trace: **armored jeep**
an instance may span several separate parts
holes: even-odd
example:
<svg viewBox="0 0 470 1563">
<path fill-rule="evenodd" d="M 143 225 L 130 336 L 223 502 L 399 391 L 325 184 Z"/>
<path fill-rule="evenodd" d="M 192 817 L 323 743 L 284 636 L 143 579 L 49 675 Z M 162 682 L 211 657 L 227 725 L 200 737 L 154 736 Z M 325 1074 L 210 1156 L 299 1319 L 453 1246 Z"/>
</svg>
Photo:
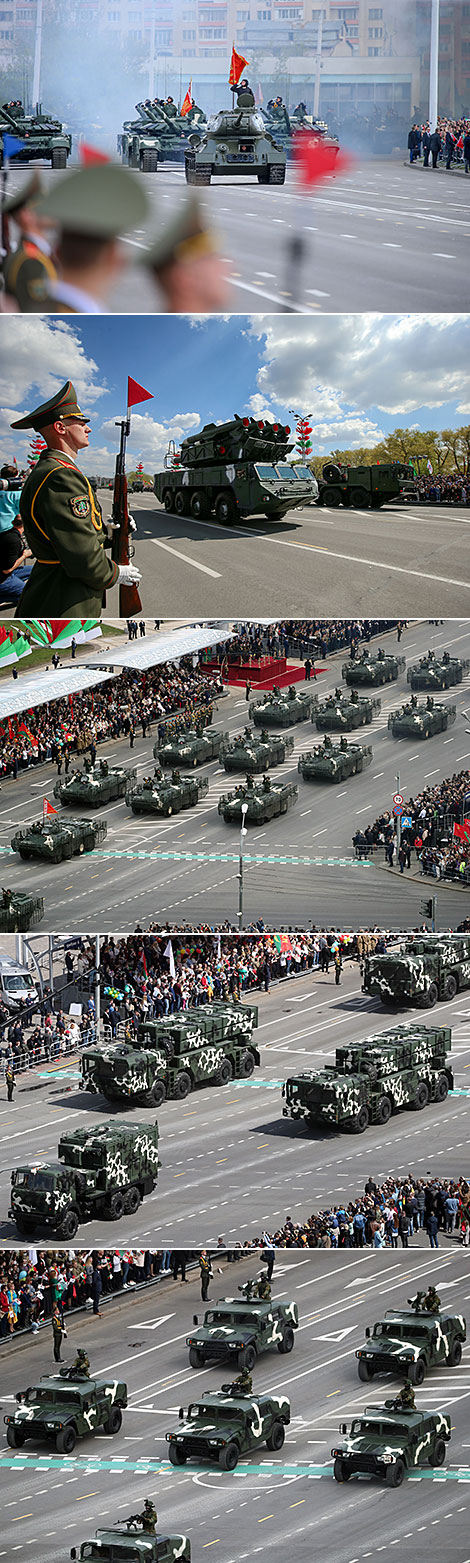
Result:
<svg viewBox="0 0 470 1563">
<path fill-rule="evenodd" d="M 433 1008 L 438 1000 L 452 1000 L 458 992 L 470 987 L 470 935 L 454 934 L 437 937 L 430 935 L 422 939 L 416 938 L 399 940 L 388 948 L 387 954 L 365 956 L 362 991 L 380 997 L 383 1004 L 390 1007 L 400 1003 L 413 1003 L 423 1009 Z"/>
<path fill-rule="evenodd" d="M 17 830 L 11 842 L 12 847 L 24 861 L 35 858 L 56 864 L 84 852 L 90 852 L 103 841 L 107 833 L 107 822 L 103 820 L 74 819 L 67 821 L 47 817 Z"/>
<path fill-rule="evenodd" d="M 228 737 L 227 733 L 212 727 L 208 727 L 199 733 L 194 729 L 187 729 L 179 736 L 160 746 L 156 742 L 153 748 L 153 755 L 162 766 L 189 765 L 194 767 L 206 763 L 219 756 L 221 745 Z"/>
<path fill-rule="evenodd" d="M 185 172 L 187 184 L 210 185 L 212 177 L 257 175 L 258 183 L 279 185 L 285 183 L 286 161 L 286 152 L 266 127 L 261 113 L 254 108 L 240 108 L 232 110 L 224 109 L 211 115 L 203 133 L 195 132 L 191 133 L 185 157 Z"/>
<path fill-rule="evenodd" d="M 407 671 L 407 680 L 411 685 L 412 690 L 443 690 L 461 683 L 470 670 L 470 660 L 454 658 L 445 650 L 440 656 L 430 649 L 427 654 L 419 659 L 418 663 L 410 666 Z"/>
<path fill-rule="evenodd" d="M 7 1442 L 11 1448 L 21 1448 L 29 1438 L 43 1438 L 53 1443 L 60 1453 L 71 1454 L 78 1439 L 100 1431 L 115 1436 L 122 1426 L 122 1408 L 127 1407 L 127 1386 L 124 1382 L 105 1378 L 71 1378 L 66 1381 L 60 1376 L 44 1375 L 35 1385 L 16 1395 L 17 1406 L 14 1412 L 3 1417 L 7 1427 Z"/>
<path fill-rule="evenodd" d="M 342 665 L 342 676 L 348 686 L 358 686 L 367 685 L 378 686 L 397 680 L 400 673 L 404 670 L 406 663 L 405 657 L 386 653 L 380 647 L 376 654 L 364 650 L 359 657 L 353 659 Z"/>
<path fill-rule="evenodd" d="M 282 814 L 287 813 L 289 806 L 294 804 L 298 796 L 298 788 L 296 784 L 274 782 L 264 775 L 262 783 L 254 783 L 252 777 L 248 775 L 246 785 L 240 784 L 234 792 L 223 794 L 218 800 L 218 811 L 228 823 L 241 823 L 243 818 L 242 813 L 242 804 L 247 804 L 245 819 L 246 823 L 264 823 Z"/>
<path fill-rule="evenodd" d="M 68 1241 L 72 1240 L 82 1222 L 99 1217 L 115 1221 L 125 1214 L 135 1214 L 144 1196 L 152 1192 L 156 1185 L 160 1163 L 158 1152 L 158 1125 L 120 1123 L 116 1121 L 64 1132 L 58 1144 L 58 1162 L 22 1165 L 13 1170 L 11 1177 L 11 1207 L 9 1212 L 21 1235 L 32 1235 L 38 1225 L 47 1227 Z"/>
<path fill-rule="evenodd" d="M 338 744 L 334 744 L 328 734 L 324 735 L 323 745 L 319 745 L 299 756 L 297 770 L 307 780 L 313 780 L 339 782 L 351 776 L 362 772 L 372 761 L 373 755 L 372 746 L 349 743 L 343 736 Z"/>
<path fill-rule="evenodd" d="M 265 1443 L 269 1450 L 278 1451 L 283 1447 L 286 1427 L 290 1421 L 290 1403 L 287 1397 L 266 1393 L 261 1395 L 235 1396 L 221 1391 L 217 1393 L 204 1393 L 199 1401 L 190 1404 L 186 1416 L 181 1408 L 179 1430 L 165 1434 L 169 1447 L 169 1460 L 175 1466 L 180 1466 L 192 1457 L 217 1463 L 225 1470 L 234 1470 L 240 1457 Z"/>
<path fill-rule="evenodd" d="M 274 766 L 283 763 L 287 756 L 291 754 L 294 746 L 294 737 L 288 733 L 284 736 L 271 734 L 263 728 L 259 737 L 249 727 L 245 727 L 244 733 L 222 747 L 220 753 L 226 771 L 241 771 L 247 774 L 261 773 Z"/>
<path fill-rule="evenodd" d="M 351 694 L 347 695 L 342 689 L 338 688 L 315 708 L 312 714 L 312 722 L 316 727 L 318 731 L 350 731 L 371 722 L 374 716 L 379 715 L 381 708 L 381 701 L 379 697 L 368 697 L 360 698 L 355 690 L 351 690 Z"/>
<path fill-rule="evenodd" d="M 71 776 L 58 779 L 54 786 L 54 796 L 66 805 L 75 805 L 91 807 L 97 807 L 124 796 L 129 783 L 137 777 L 137 768 L 109 767 L 107 760 L 100 760 L 97 765 L 74 771 Z"/>
<path fill-rule="evenodd" d="M 243 1299 L 227 1298 L 213 1303 L 206 1311 L 201 1326 L 195 1315 L 193 1322 L 197 1329 L 187 1338 L 186 1343 L 189 1348 L 189 1363 L 194 1368 L 202 1368 L 206 1363 L 219 1362 L 227 1357 L 240 1368 L 246 1368 L 250 1373 L 258 1356 L 271 1347 L 277 1346 L 278 1351 L 282 1354 L 290 1353 L 294 1345 L 294 1332 L 298 1325 L 298 1309 L 295 1303 L 278 1303 L 272 1300 L 266 1301 L 251 1296 Z"/>
<path fill-rule="evenodd" d="M 282 1114 L 297 1119 L 306 1118 L 309 1125 L 326 1124 L 355 1134 L 364 1132 L 369 1124 L 386 1125 L 393 1113 L 404 1108 L 423 1109 L 430 1101 L 444 1102 L 453 1083 L 453 1072 L 445 1059 L 451 1044 L 450 1029 L 403 1026 L 350 1046 L 337 1048 L 335 1062 L 316 1072 L 306 1071 L 288 1078 L 281 1089 L 286 1104 Z"/>
<path fill-rule="evenodd" d="M 281 689 L 275 685 L 271 693 L 265 694 L 260 701 L 252 702 L 249 706 L 249 714 L 253 719 L 256 727 L 263 727 L 274 726 L 289 727 L 308 718 L 314 705 L 317 701 L 317 696 L 307 691 L 300 692 L 292 685 L 283 693 Z"/>
<path fill-rule="evenodd" d="M 0 932 L 26 932 L 32 927 L 37 926 L 44 916 L 44 897 L 31 893 L 3 888 L 0 894 Z"/>
<path fill-rule="evenodd" d="M 126 792 L 126 801 L 134 814 L 154 814 L 168 816 L 194 806 L 208 793 L 209 783 L 208 777 L 183 776 L 177 771 L 173 771 L 170 779 L 165 777 L 161 768 L 157 767 L 153 776 L 147 776 Z"/>
<path fill-rule="evenodd" d="M 425 704 L 419 705 L 416 695 L 412 694 L 410 701 L 388 715 L 388 727 L 394 737 L 413 737 L 421 739 L 426 739 L 445 730 L 456 721 L 456 705 L 435 704 L 432 696 L 428 696 Z"/>
<path fill-rule="evenodd" d="M 71 1547 L 70 1558 L 81 1563 L 191 1563 L 191 1548 L 189 1538 L 182 1535 L 165 1535 L 159 1529 L 158 1536 L 145 1532 L 128 1523 L 118 1530 L 109 1530 L 97 1529 L 94 1540 L 88 1540 L 82 1543 L 78 1552 L 75 1547 Z"/>
<path fill-rule="evenodd" d="M 364 1382 L 371 1381 L 376 1373 L 392 1373 L 409 1379 L 411 1383 L 420 1386 L 427 1372 L 434 1366 L 459 1367 L 462 1356 L 462 1345 L 466 1339 L 466 1322 L 462 1315 L 454 1315 L 444 1310 L 437 1315 L 424 1309 L 412 1312 L 387 1310 L 382 1318 L 374 1324 L 372 1331 L 366 1329 L 366 1345 L 356 1350 L 359 1378 Z"/>
<path fill-rule="evenodd" d="M 366 1407 L 363 1414 L 354 1418 L 349 1430 L 344 1422 L 339 1429 L 344 1441 L 331 1451 L 334 1462 L 333 1474 L 337 1482 L 347 1481 L 354 1474 L 364 1473 L 382 1479 L 388 1487 L 397 1488 L 403 1481 L 405 1474 L 426 1466 L 436 1468 L 442 1466 L 446 1457 L 446 1445 L 451 1437 L 451 1418 L 439 1412 L 424 1412 L 407 1408 L 395 1409 L 390 1400 L 383 1405 Z"/>
<path fill-rule="evenodd" d="M 220 1004 L 218 1015 L 207 1015 L 208 1005 L 201 1009 L 188 1009 L 184 1014 L 139 1024 L 135 1041 L 84 1048 L 81 1063 L 83 1089 L 103 1094 L 112 1100 L 123 1098 L 157 1108 L 165 1098 L 182 1100 L 198 1085 L 226 1085 L 233 1077 L 248 1078 L 261 1061 L 260 1054 L 252 1039 L 252 1032 L 257 1022 L 258 1010 L 253 1006 Z"/>
</svg>

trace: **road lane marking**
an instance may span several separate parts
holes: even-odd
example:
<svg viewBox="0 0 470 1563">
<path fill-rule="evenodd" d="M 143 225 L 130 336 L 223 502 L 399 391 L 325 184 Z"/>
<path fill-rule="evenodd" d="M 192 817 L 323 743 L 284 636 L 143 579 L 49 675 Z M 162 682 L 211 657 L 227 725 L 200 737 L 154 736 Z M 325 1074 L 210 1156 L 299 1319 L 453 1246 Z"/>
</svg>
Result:
<svg viewBox="0 0 470 1563">
<path fill-rule="evenodd" d="M 221 574 L 187 556 L 183 553 L 171 547 L 159 539 L 152 538 L 150 540 L 153 545 L 159 547 L 200 571 L 216 579 L 221 579 Z"/>
</svg>

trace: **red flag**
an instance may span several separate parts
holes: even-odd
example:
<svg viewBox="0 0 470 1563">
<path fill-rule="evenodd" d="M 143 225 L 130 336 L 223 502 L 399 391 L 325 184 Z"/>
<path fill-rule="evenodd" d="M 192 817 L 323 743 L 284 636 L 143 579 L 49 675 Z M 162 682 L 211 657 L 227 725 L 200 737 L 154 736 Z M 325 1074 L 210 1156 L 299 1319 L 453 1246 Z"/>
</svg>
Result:
<svg viewBox="0 0 470 1563">
<path fill-rule="evenodd" d="M 153 399 L 153 393 L 149 393 L 132 378 L 128 376 L 128 384 L 127 407 L 135 405 L 148 399 Z"/>
<path fill-rule="evenodd" d="M 192 78 L 187 91 L 180 110 L 180 115 L 185 116 L 190 110 L 192 106 Z"/>
<path fill-rule="evenodd" d="M 279 953 L 292 953 L 292 946 L 290 938 L 288 935 L 283 933 L 274 935 L 273 942 Z"/>
<path fill-rule="evenodd" d="M 97 149 L 85 143 L 81 143 L 79 149 L 79 154 L 81 165 L 88 166 L 94 164 L 103 164 L 111 162 L 111 158 Z"/>
<path fill-rule="evenodd" d="M 470 819 L 464 819 L 463 824 L 454 823 L 453 832 L 454 838 L 463 842 L 466 843 L 470 842 Z"/>
<path fill-rule="evenodd" d="M 43 799 L 43 819 L 44 819 L 51 815 L 56 815 L 58 812 L 50 803 L 48 799 L 45 796 Z"/>
<path fill-rule="evenodd" d="M 317 135 L 302 130 L 293 136 L 293 154 L 297 167 L 299 182 L 304 188 L 309 188 L 322 180 L 332 173 L 345 172 L 353 168 L 353 161 L 349 155 L 337 150 L 336 146 L 327 144 Z"/>
<path fill-rule="evenodd" d="M 244 69 L 249 63 L 244 57 L 237 53 L 234 44 L 232 50 L 229 78 L 229 86 L 236 86 Z"/>
</svg>

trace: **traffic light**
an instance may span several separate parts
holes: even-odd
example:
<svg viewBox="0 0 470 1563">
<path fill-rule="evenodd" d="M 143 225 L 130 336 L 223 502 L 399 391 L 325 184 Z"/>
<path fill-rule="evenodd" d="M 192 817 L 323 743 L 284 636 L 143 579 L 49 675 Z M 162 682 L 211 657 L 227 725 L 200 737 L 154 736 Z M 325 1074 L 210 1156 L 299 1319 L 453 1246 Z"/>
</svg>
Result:
<svg viewBox="0 0 470 1563">
<path fill-rule="evenodd" d="M 425 900 L 421 900 L 420 905 L 422 914 L 432 919 L 433 913 L 433 900 L 434 899 L 430 898 Z"/>
</svg>

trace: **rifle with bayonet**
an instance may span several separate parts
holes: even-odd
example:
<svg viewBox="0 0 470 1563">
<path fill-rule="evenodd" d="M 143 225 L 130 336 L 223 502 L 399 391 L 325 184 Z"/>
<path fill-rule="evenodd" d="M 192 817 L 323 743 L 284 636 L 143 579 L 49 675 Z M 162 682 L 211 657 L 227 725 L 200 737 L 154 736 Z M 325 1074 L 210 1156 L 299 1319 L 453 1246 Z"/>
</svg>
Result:
<svg viewBox="0 0 470 1563">
<path fill-rule="evenodd" d="M 135 551 L 131 539 L 133 527 L 132 519 L 129 514 L 127 480 L 125 464 L 126 450 L 126 441 L 130 431 L 130 419 L 128 415 L 126 419 L 118 420 L 116 426 L 121 427 L 120 448 L 116 460 L 112 513 L 111 517 L 113 528 L 112 559 L 121 566 L 130 566 Z M 126 584 L 122 582 L 119 587 L 119 616 L 125 618 L 141 612 L 142 606 L 137 583 Z"/>
</svg>

